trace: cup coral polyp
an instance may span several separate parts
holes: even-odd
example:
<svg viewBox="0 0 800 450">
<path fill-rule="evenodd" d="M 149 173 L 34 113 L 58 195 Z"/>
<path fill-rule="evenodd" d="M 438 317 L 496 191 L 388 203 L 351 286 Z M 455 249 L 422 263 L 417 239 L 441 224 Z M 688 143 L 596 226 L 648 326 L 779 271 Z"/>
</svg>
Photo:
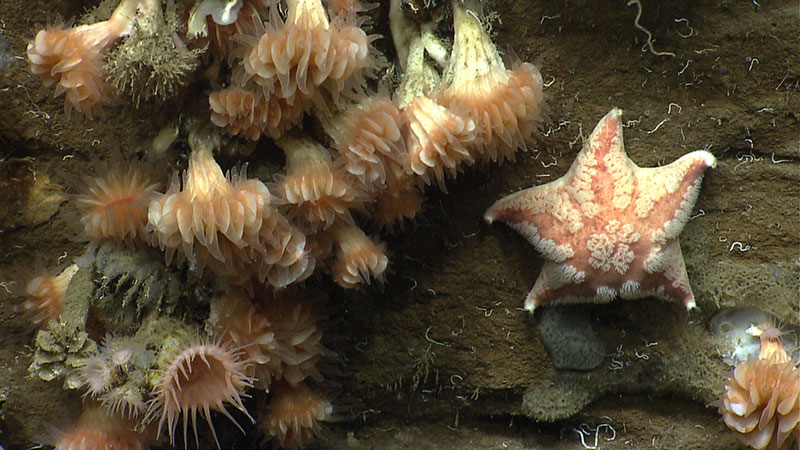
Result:
<svg viewBox="0 0 800 450">
<path fill-rule="evenodd" d="M 210 92 L 209 102 L 212 113 L 211 120 L 216 126 L 225 128 L 226 132 L 232 135 L 240 135 L 254 141 L 258 140 L 263 134 L 273 138 L 279 138 L 285 131 L 294 126 L 302 119 L 309 99 L 300 92 L 287 99 L 275 96 L 266 96 L 261 92 L 254 92 L 238 86 Z"/>
<path fill-rule="evenodd" d="M 435 181 L 445 193 L 445 171 L 451 178 L 455 176 L 461 164 L 473 164 L 474 158 L 466 147 L 476 140 L 476 126 L 473 120 L 450 110 L 439 104 L 431 97 L 440 83 L 439 73 L 428 61 L 426 50 L 426 39 L 433 39 L 427 29 L 423 30 L 409 23 L 402 11 L 394 10 L 399 7 L 399 2 L 393 5 L 393 34 L 397 45 L 398 37 L 409 42 L 407 47 L 398 47 L 402 66 L 406 72 L 402 82 L 398 89 L 397 102 L 405 118 L 403 133 L 408 153 L 404 168 L 408 175 L 413 175 L 429 185 Z"/>
<path fill-rule="evenodd" d="M 781 341 L 779 329 L 772 327 L 756 328 L 761 341 L 761 347 L 758 359 L 749 359 L 738 364 L 735 368 L 733 377 L 726 383 L 719 410 L 726 425 L 737 432 L 740 440 L 754 449 L 784 449 L 795 448 L 800 441 L 800 370 L 796 366 L 797 362 L 790 359 Z"/>
<path fill-rule="evenodd" d="M 322 85 L 332 93 L 335 99 L 349 81 L 355 81 L 360 87 L 362 71 L 376 67 L 370 42 L 375 38 L 369 36 L 355 23 L 354 14 L 337 15 L 332 22 L 328 19 L 328 15 L 320 0 L 289 0 L 287 4 L 287 13 L 285 21 L 280 16 L 276 7 L 271 7 L 269 21 L 259 28 L 255 23 L 258 36 L 243 36 L 246 48 L 242 66 L 243 72 L 236 77 L 241 85 L 250 78 L 262 87 L 266 95 L 276 95 L 282 98 L 292 98 L 297 91 L 309 97 Z"/>
<path fill-rule="evenodd" d="M 287 222 L 271 204 L 272 197 L 266 186 L 258 180 L 246 178 L 245 167 L 226 176 L 214 159 L 210 149 L 197 147 L 191 153 L 188 170 L 184 173 L 182 190 L 180 181 L 176 173 L 167 193 L 152 202 L 148 212 L 148 225 L 155 233 L 161 248 L 166 250 L 167 262 L 171 261 L 177 251 L 180 260 L 186 258 L 201 268 L 207 266 L 216 274 L 237 283 L 247 283 L 257 274 L 263 282 L 271 266 L 296 267 L 299 262 L 300 270 L 292 271 L 298 276 L 307 275 L 308 263 L 304 254 L 305 237 Z M 298 280 L 284 280 L 280 283 L 290 283 Z"/>
<path fill-rule="evenodd" d="M 333 354 L 321 344 L 322 332 L 317 323 L 317 318 L 312 306 L 307 300 L 286 295 L 270 299 L 265 306 L 264 313 L 270 320 L 272 324 L 279 350 L 277 358 L 272 358 L 267 365 L 273 380 L 283 380 L 293 385 L 299 383 L 309 377 L 318 381 L 324 379 L 316 366 L 318 361 L 324 356 Z"/>
<path fill-rule="evenodd" d="M 326 11 L 319 0 L 289 0 L 287 4 L 287 16 L 285 22 L 281 19 L 276 7 L 271 8 L 269 21 L 264 24 L 263 32 L 246 52 L 242 67 L 248 76 L 255 77 L 254 81 L 264 88 L 266 94 L 273 94 L 283 98 L 290 98 L 297 91 L 309 96 L 326 79 L 331 70 L 327 67 L 327 55 L 331 40 L 330 25 Z"/>
<path fill-rule="evenodd" d="M 144 435 L 135 431 L 136 423 L 107 413 L 103 408 L 93 402 L 87 402 L 77 422 L 65 432 L 59 434 L 54 445 L 56 450 L 145 450 L 149 448 L 148 438 Z"/>
<path fill-rule="evenodd" d="M 482 6 L 478 0 L 453 1 L 455 38 L 449 65 L 443 78 L 443 86 L 437 100 L 452 111 L 463 112 L 475 120 L 480 139 L 472 147 L 477 159 L 503 162 L 505 158 L 512 159 L 518 148 L 526 149 L 526 142 L 543 119 L 544 97 L 542 91 L 542 79 L 538 69 L 530 63 L 519 64 L 512 71 L 506 68 L 495 46 L 478 17 L 482 15 Z"/>
<path fill-rule="evenodd" d="M 367 196 L 344 177 L 344 171 L 335 166 L 327 149 L 310 139 L 297 136 L 286 136 L 276 142 L 286 152 L 286 174 L 277 176 L 274 190 L 291 208 L 291 215 L 306 221 L 314 230 L 320 225 L 324 229 L 331 225 L 337 217 L 342 220 L 352 222 L 350 210 L 356 208 L 362 208 Z"/>
<path fill-rule="evenodd" d="M 336 250 L 336 259 L 332 271 L 334 281 L 341 286 L 347 288 L 352 288 L 361 283 L 370 283 L 371 278 L 383 281 L 388 262 L 385 245 L 373 241 L 357 226 L 349 224 L 336 224 L 330 228 Z"/>
<path fill-rule="evenodd" d="M 260 418 L 259 425 L 268 435 L 277 440 L 281 448 L 300 448 L 308 444 L 310 440 L 320 433 L 320 423 L 332 419 L 333 405 L 323 396 L 310 390 L 305 383 L 290 385 L 286 383 L 277 383 L 272 394 L 272 399 L 264 416 Z"/>
<path fill-rule="evenodd" d="M 798 425 L 800 418 L 800 371 L 789 362 L 779 363 L 776 358 L 766 359 L 753 359 L 740 363 L 735 369 L 733 378 L 726 385 L 720 410 L 726 425 L 739 433 L 740 441 L 756 449 L 789 449 L 792 441 L 800 442 L 800 429 Z"/>
<path fill-rule="evenodd" d="M 226 403 L 231 404 L 253 421 L 242 402 L 245 390 L 253 386 L 252 379 L 246 375 L 251 362 L 242 359 L 243 353 L 233 347 L 231 343 L 217 342 L 208 342 L 202 339 L 181 345 L 179 338 L 168 338 L 159 356 L 159 375 L 153 392 L 154 398 L 149 402 L 145 422 L 149 423 L 159 416 L 158 429 L 159 436 L 165 424 L 173 445 L 178 418 L 182 416 L 185 443 L 188 422 L 191 418 L 195 439 L 199 446 L 197 431 L 197 412 L 206 418 L 219 448 L 219 444 L 211 418 L 211 410 L 218 411 L 230 419 L 237 427 L 241 428 L 225 407 Z"/>
<path fill-rule="evenodd" d="M 63 301 L 70 281 L 79 268 L 75 263 L 64 269 L 60 274 L 56 275 L 43 274 L 32 277 L 25 286 L 24 291 L 26 298 L 22 305 L 30 321 L 37 327 L 45 326 L 51 321 L 59 321 Z"/>
<path fill-rule="evenodd" d="M 369 191 L 379 192 L 385 187 L 388 171 L 401 171 L 406 155 L 405 144 L 402 137 L 401 128 L 404 123 L 404 117 L 388 97 L 382 95 L 363 99 L 358 103 L 346 109 L 344 113 L 324 122 L 346 171 L 355 178 Z"/>
<path fill-rule="evenodd" d="M 150 202 L 158 193 L 159 184 L 146 177 L 138 166 L 131 164 L 127 171 L 103 167 L 102 175 L 90 178 L 81 194 L 76 196 L 76 203 L 83 213 L 81 220 L 85 232 L 93 242 L 108 238 L 131 241 L 146 234 L 147 210 Z"/>
<path fill-rule="evenodd" d="M 381 227 L 394 232 L 395 226 L 402 228 L 405 220 L 413 220 L 422 209 L 423 198 L 414 184 L 413 179 L 409 176 L 404 176 L 387 180 L 387 187 L 375 202 L 371 216 L 371 220 Z"/>
<path fill-rule="evenodd" d="M 446 192 L 445 181 L 445 170 L 450 177 L 454 178 L 460 165 L 473 163 L 473 158 L 467 148 L 475 139 L 475 122 L 470 118 L 455 114 L 426 96 L 417 96 L 403 108 L 407 123 L 406 137 L 408 148 L 407 170 L 419 176 L 427 185 L 435 181 L 440 188 Z"/>
<path fill-rule="evenodd" d="M 84 25 L 69 29 L 54 27 L 39 31 L 33 41 L 28 44 L 27 54 L 33 74 L 42 76 L 45 86 L 57 85 L 55 92 L 56 96 L 66 93 L 65 109 L 68 113 L 74 108 L 90 117 L 96 106 L 110 101 L 111 90 L 105 80 L 102 57 L 105 50 L 119 38 L 130 34 L 138 11 L 144 15 L 148 15 L 161 6 L 157 0 L 123 0 L 114 11 L 108 20 L 88 25 Z"/>
<path fill-rule="evenodd" d="M 211 331 L 222 341 L 228 341 L 237 347 L 241 348 L 246 360 L 253 364 L 248 372 L 248 376 L 256 376 L 255 385 L 260 388 L 267 388 L 271 380 L 267 377 L 259 376 L 259 367 L 268 364 L 272 359 L 277 357 L 278 345 L 272 325 L 263 311 L 252 302 L 247 293 L 240 289 L 234 288 L 212 301 L 210 313 L 206 323 L 207 329 Z"/>
</svg>

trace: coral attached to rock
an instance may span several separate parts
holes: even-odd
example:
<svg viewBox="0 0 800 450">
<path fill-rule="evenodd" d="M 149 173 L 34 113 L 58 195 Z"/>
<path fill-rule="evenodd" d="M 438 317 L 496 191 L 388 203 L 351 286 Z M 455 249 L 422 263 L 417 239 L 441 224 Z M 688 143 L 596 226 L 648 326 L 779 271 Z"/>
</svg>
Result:
<svg viewBox="0 0 800 450">
<path fill-rule="evenodd" d="M 305 254 L 305 237 L 271 206 L 272 196 L 266 186 L 256 179 L 246 179 L 245 167 L 226 176 L 214 159 L 209 149 L 199 148 L 192 151 L 188 169 L 184 174 L 182 187 L 177 172 L 166 194 L 151 203 L 148 215 L 149 226 L 155 233 L 161 248 L 165 250 L 168 263 L 177 252 L 179 261 L 187 259 L 201 269 L 207 267 L 218 276 L 237 283 L 247 283 L 256 276 L 261 282 L 267 279 L 273 286 L 281 287 L 307 277 L 313 268 Z M 273 266 L 288 270 L 272 271 Z"/>
<path fill-rule="evenodd" d="M 276 384 L 272 394 L 273 398 L 265 415 L 259 418 L 259 426 L 266 434 L 275 439 L 282 448 L 302 448 L 314 437 L 320 433 L 320 423 L 332 419 L 333 405 L 323 396 L 310 390 L 305 383 L 292 385 L 282 382 Z"/>
<path fill-rule="evenodd" d="M 787 450 L 795 447 L 800 441 L 800 369 L 796 368 L 797 361 L 789 359 L 776 328 L 772 327 L 764 327 L 758 330 L 761 342 L 759 358 L 740 362 L 736 367 L 732 378 L 726 383 L 719 410 L 726 425 L 737 432 L 740 440 L 754 449 L 780 449 Z"/>
</svg>

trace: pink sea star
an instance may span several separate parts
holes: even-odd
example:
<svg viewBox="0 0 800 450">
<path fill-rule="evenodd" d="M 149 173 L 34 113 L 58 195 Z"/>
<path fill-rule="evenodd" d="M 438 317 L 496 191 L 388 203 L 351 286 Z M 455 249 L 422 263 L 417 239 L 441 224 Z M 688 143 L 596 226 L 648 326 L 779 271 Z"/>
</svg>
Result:
<svg viewBox="0 0 800 450">
<path fill-rule="evenodd" d="M 640 168 L 626 156 L 622 138 L 621 110 L 614 108 L 600 121 L 567 173 L 556 181 L 523 190 L 500 199 L 484 215 L 486 222 L 502 221 L 521 234 L 548 259 L 525 302 L 525 308 L 531 312 L 540 305 L 550 303 L 610 302 L 616 297 L 632 299 L 654 296 L 668 300 L 679 300 L 689 309 L 696 307 L 678 239 L 698 195 L 704 171 L 717 163 L 714 156 L 706 151 L 695 151 L 664 167 Z"/>
</svg>

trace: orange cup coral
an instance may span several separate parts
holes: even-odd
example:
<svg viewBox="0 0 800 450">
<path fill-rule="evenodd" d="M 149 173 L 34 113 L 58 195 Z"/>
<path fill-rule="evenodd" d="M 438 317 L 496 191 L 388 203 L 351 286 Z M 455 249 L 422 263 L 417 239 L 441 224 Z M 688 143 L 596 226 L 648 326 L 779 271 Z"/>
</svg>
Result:
<svg viewBox="0 0 800 450">
<path fill-rule="evenodd" d="M 374 242 L 357 226 L 349 224 L 336 224 L 329 229 L 336 249 L 336 259 L 332 271 L 334 282 L 345 288 L 352 288 L 361 283 L 370 283 L 370 279 L 375 278 L 382 283 L 388 262 L 385 245 Z"/>
<path fill-rule="evenodd" d="M 231 343 L 241 349 L 246 359 L 253 364 L 247 372 L 248 376 L 255 377 L 254 382 L 256 387 L 267 389 L 271 381 L 268 370 L 266 377 L 262 376 L 259 367 L 264 366 L 274 359 L 278 358 L 278 347 L 272 325 L 263 311 L 252 302 L 247 293 L 240 289 L 232 288 L 226 293 L 212 301 L 210 313 L 205 327 L 222 341 Z"/>
<path fill-rule="evenodd" d="M 331 351 L 325 348 L 321 343 L 322 331 L 317 323 L 317 318 L 312 305 L 307 299 L 298 298 L 288 295 L 282 295 L 268 300 L 264 308 L 264 313 L 271 321 L 278 346 L 278 358 L 272 358 L 267 365 L 273 380 L 283 380 L 293 385 L 299 383 L 309 377 L 318 381 L 324 379 L 316 365 L 323 356 L 332 355 Z"/>
<path fill-rule="evenodd" d="M 370 39 L 365 32 L 353 24 L 344 23 L 343 16 L 337 16 L 332 25 L 320 0 L 288 0 L 286 20 L 282 20 L 276 8 L 271 8 L 270 17 L 257 41 L 251 38 L 243 62 L 244 73 L 241 82 L 251 78 L 264 89 L 265 94 L 278 96 L 282 98 L 290 98 L 297 92 L 309 96 L 322 84 L 329 81 L 327 86 L 335 96 L 343 89 L 345 82 L 361 74 L 362 70 L 371 65 Z"/>
<path fill-rule="evenodd" d="M 495 46 L 478 17 L 482 12 L 481 3 L 475 0 L 469 0 L 455 3 L 453 8 L 455 36 L 450 62 L 443 78 L 443 86 L 437 100 L 450 110 L 462 113 L 473 119 L 479 132 L 479 138 L 471 148 L 476 159 L 502 162 L 505 158 L 512 159 L 518 149 L 526 149 L 526 143 L 543 119 L 544 99 L 541 76 L 537 67 L 527 63 L 519 64 L 512 71 L 506 68 Z"/>
<path fill-rule="evenodd" d="M 259 425 L 268 435 L 277 440 L 281 448 L 299 448 L 308 444 L 315 436 L 320 434 L 320 423 L 332 419 L 333 405 L 323 396 L 310 390 L 305 383 L 290 385 L 282 382 L 276 384 L 272 394 L 272 399 L 264 416 L 260 418 Z"/>
<path fill-rule="evenodd" d="M 800 442 L 800 380 L 800 371 L 788 362 L 780 363 L 774 358 L 769 359 L 753 359 L 737 364 L 733 377 L 725 386 L 720 412 L 726 425 L 737 432 L 741 441 L 756 449 L 790 449 L 792 441 Z"/>
<path fill-rule="evenodd" d="M 278 288 L 310 275 L 308 257 L 304 254 L 305 236 L 292 226 L 271 205 L 272 197 L 266 186 L 258 180 L 246 178 L 245 167 L 226 176 L 214 159 L 210 150 L 204 147 L 192 150 L 188 170 L 184 173 L 182 190 L 180 181 L 176 172 L 168 192 L 152 202 L 148 212 L 148 228 L 155 232 L 160 247 L 166 250 L 167 261 L 170 262 L 177 251 L 179 260 L 188 259 L 202 269 L 207 266 L 217 275 L 236 283 L 249 283 L 255 274 L 262 281 L 266 278 Z M 292 270 L 279 270 L 272 279 L 268 275 L 274 265 Z M 297 276 L 293 279 L 285 279 L 287 274 Z"/>
<path fill-rule="evenodd" d="M 160 6 L 156 0 L 123 0 L 108 20 L 88 25 L 84 25 L 69 29 L 54 27 L 39 31 L 33 41 L 28 44 L 27 54 L 33 74 L 42 76 L 45 87 L 57 84 L 55 92 L 56 96 L 66 93 L 65 109 L 68 114 L 74 108 L 90 117 L 96 107 L 110 101 L 111 90 L 105 79 L 106 74 L 103 68 L 103 52 L 119 38 L 130 34 L 138 11 L 147 16 Z"/>
<path fill-rule="evenodd" d="M 737 364 L 732 378 L 726 383 L 719 410 L 726 425 L 737 432 L 740 440 L 752 448 L 761 450 L 766 449 L 770 450 L 795 448 L 800 441 L 800 370 L 796 366 L 796 361 L 790 360 L 780 339 L 780 333 L 775 327 L 765 327 L 757 330 L 761 340 L 759 359 L 751 359 Z"/>
<path fill-rule="evenodd" d="M 404 123 L 404 118 L 398 109 L 387 96 L 366 97 L 357 104 L 347 108 L 343 114 L 324 122 L 338 152 L 341 163 L 349 174 L 355 178 L 369 191 L 380 192 L 385 186 L 387 179 L 387 172 L 401 170 L 406 156 L 406 151 L 401 129 Z"/>
<path fill-rule="evenodd" d="M 329 227 L 337 219 L 352 222 L 351 209 L 362 208 L 367 196 L 349 181 L 339 167 L 335 166 L 329 151 L 311 139 L 298 136 L 286 136 L 276 142 L 286 152 L 286 174 L 276 176 L 274 190 L 290 207 L 290 216 L 299 218 L 307 223 L 314 230 L 321 225 L 322 229 Z"/>
<path fill-rule="evenodd" d="M 285 131 L 299 123 L 303 116 L 309 100 L 305 95 L 299 93 L 287 99 L 274 96 L 266 96 L 261 92 L 252 92 L 243 88 L 234 87 L 211 92 L 209 96 L 209 102 L 212 113 L 211 121 L 217 126 L 225 128 L 226 132 L 232 135 L 240 135 L 254 141 L 258 140 L 263 134 L 273 138 L 279 138 Z"/>
<path fill-rule="evenodd" d="M 407 171 L 420 177 L 429 186 L 434 180 L 445 193 L 445 172 L 454 179 L 460 164 L 472 164 L 474 160 L 467 148 L 475 139 L 475 122 L 470 118 L 455 114 L 426 96 L 417 96 L 402 109 L 407 121 L 406 138 L 408 149 Z"/>
<path fill-rule="evenodd" d="M 398 178 L 393 176 L 387 183 L 387 188 L 378 198 L 374 205 L 373 211 L 371 215 L 371 220 L 381 227 L 389 230 L 390 232 L 394 231 L 396 225 L 402 229 L 405 220 L 414 220 L 416 216 L 422 209 L 423 197 L 417 189 L 413 182 L 413 178 L 407 175 Z"/>
<path fill-rule="evenodd" d="M 149 179 L 138 166 L 131 164 L 127 171 L 123 172 L 117 168 L 97 168 L 102 175 L 90 178 L 75 201 L 83 213 L 81 220 L 85 232 L 93 242 L 108 238 L 131 241 L 146 234 L 147 212 L 150 201 L 158 195 L 158 184 Z"/>
<path fill-rule="evenodd" d="M 148 438 L 135 430 L 136 425 L 135 421 L 127 420 L 109 414 L 101 407 L 93 402 L 89 402 L 84 405 L 83 411 L 77 422 L 65 432 L 59 433 L 54 444 L 56 450 L 145 450 L 149 448 Z"/>
<path fill-rule="evenodd" d="M 25 284 L 24 293 L 26 298 L 22 305 L 26 315 L 35 327 L 44 327 L 51 321 L 58 321 L 61 315 L 62 305 L 69 283 L 78 270 L 76 263 L 65 268 L 59 275 L 41 274 L 33 277 Z"/>
<path fill-rule="evenodd" d="M 185 443 L 188 422 L 191 418 L 195 439 L 199 443 L 197 432 L 197 412 L 204 416 L 211 429 L 219 448 L 219 444 L 211 418 L 211 410 L 218 411 L 230 419 L 237 427 L 241 428 L 225 407 L 226 402 L 231 404 L 253 421 L 242 402 L 245 390 L 253 386 L 252 379 L 246 375 L 251 362 L 241 359 L 243 352 L 232 347 L 231 343 L 217 342 L 207 342 L 202 339 L 188 343 L 183 343 L 181 338 L 169 337 L 165 343 L 159 356 L 159 374 L 154 390 L 154 398 L 149 402 L 145 423 L 151 422 L 158 417 L 158 436 L 166 424 L 171 443 L 174 443 L 175 431 L 179 416 L 182 416 Z"/>
</svg>

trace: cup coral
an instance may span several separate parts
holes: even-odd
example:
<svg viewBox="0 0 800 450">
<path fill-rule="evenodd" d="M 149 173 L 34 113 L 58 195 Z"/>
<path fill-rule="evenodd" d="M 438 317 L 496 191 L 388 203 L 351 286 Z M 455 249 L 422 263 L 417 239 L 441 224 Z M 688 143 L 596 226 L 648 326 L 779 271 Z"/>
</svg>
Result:
<svg viewBox="0 0 800 450">
<path fill-rule="evenodd" d="M 75 197 L 76 204 L 83 213 L 81 220 L 85 232 L 93 242 L 108 238 L 131 241 L 146 235 L 147 211 L 150 202 L 158 193 L 159 184 L 153 181 L 135 164 L 131 164 L 125 172 L 117 165 L 109 167 L 103 165 L 95 170 L 102 175 L 89 178 L 79 195 Z"/>
<path fill-rule="evenodd" d="M 335 219 L 352 222 L 351 209 L 362 208 L 367 196 L 344 177 L 344 172 L 334 165 L 330 153 L 321 145 L 310 139 L 298 136 L 286 136 L 276 142 L 286 152 L 286 174 L 276 176 L 274 190 L 290 207 L 290 216 L 304 220 L 314 230 L 319 226 L 324 229 L 332 225 Z"/>
<path fill-rule="evenodd" d="M 336 224 L 329 229 L 336 248 L 336 259 L 332 271 L 334 281 L 341 286 L 347 288 L 352 288 L 361 283 L 370 283 L 370 279 L 374 278 L 381 282 L 384 278 L 384 273 L 388 264 L 388 258 L 386 254 L 385 245 L 373 242 L 359 227 L 349 224 Z"/>
<path fill-rule="evenodd" d="M 323 122 L 332 139 L 341 161 L 346 171 L 360 182 L 365 189 L 371 192 L 381 192 L 385 187 L 388 171 L 397 171 L 402 169 L 406 155 L 405 145 L 401 131 L 405 118 L 387 96 L 382 95 L 363 98 L 360 102 L 345 109 L 344 113 Z"/>
<path fill-rule="evenodd" d="M 301 383 L 294 385 L 278 382 L 272 393 L 272 399 L 264 416 L 259 419 L 259 426 L 283 448 L 301 448 L 308 444 L 312 438 L 320 434 L 320 423 L 332 419 L 333 406 L 324 396 L 311 391 L 305 383 Z"/>
<path fill-rule="evenodd" d="M 245 291 L 233 288 L 212 301 L 209 317 L 206 322 L 206 328 L 221 340 L 242 349 L 244 357 L 253 364 L 246 375 L 254 377 L 255 386 L 261 388 L 268 388 L 270 381 L 269 371 L 266 372 L 267 376 L 260 376 L 264 370 L 258 370 L 266 365 L 272 360 L 278 357 L 278 346 L 272 326 L 262 309 L 253 303 Z"/>
<path fill-rule="evenodd" d="M 248 283 L 255 274 L 263 281 L 272 266 L 301 268 L 281 274 L 294 273 L 298 278 L 309 275 L 307 258 L 304 253 L 305 237 L 285 220 L 271 205 L 272 197 L 266 186 L 258 180 L 246 178 L 246 167 L 225 176 L 208 148 L 200 147 L 192 150 L 188 170 L 184 173 L 182 185 L 176 172 L 167 193 L 150 203 L 147 226 L 155 232 L 160 247 L 166 251 L 167 262 L 171 261 L 177 251 L 179 260 L 187 259 L 202 269 L 207 266 L 217 275 L 237 283 Z M 269 280 L 283 286 L 298 279 Z"/>
<path fill-rule="evenodd" d="M 426 96 L 417 96 L 402 109 L 407 121 L 406 141 L 409 151 L 407 170 L 420 177 L 428 185 L 434 181 L 445 193 L 445 170 L 450 177 L 454 179 L 460 165 L 473 163 L 474 159 L 466 147 L 475 140 L 475 122 L 470 118 L 455 114 Z"/>
<path fill-rule="evenodd" d="M 324 82 L 335 96 L 344 88 L 345 82 L 361 75 L 362 70 L 371 66 L 370 38 L 355 24 L 346 23 L 339 14 L 332 24 L 320 0 L 289 0 L 287 4 L 287 13 L 285 21 L 280 16 L 276 7 L 271 8 L 269 21 L 263 25 L 260 36 L 248 40 L 249 47 L 243 61 L 244 74 L 239 77 L 241 82 L 251 78 L 264 89 L 266 94 L 290 99 L 297 91 L 309 96 Z"/>
<path fill-rule="evenodd" d="M 393 2 L 393 25 L 392 30 L 397 45 L 399 37 L 408 42 L 407 47 L 398 50 L 406 58 L 401 60 L 401 66 L 405 71 L 404 77 L 397 94 L 397 102 L 405 118 L 405 125 L 403 131 L 408 153 L 404 168 L 409 175 L 415 175 L 426 184 L 431 184 L 435 181 L 445 193 L 445 170 L 449 176 L 454 177 L 461 164 L 473 164 L 474 158 L 466 148 L 476 140 L 476 125 L 472 119 L 449 110 L 435 101 L 432 97 L 440 82 L 440 76 L 434 67 L 428 63 L 426 42 L 432 39 L 430 29 L 421 29 L 410 24 L 399 9 L 399 2 Z"/>
<path fill-rule="evenodd" d="M 758 359 L 752 359 L 739 363 L 735 368 L 733 376 L 727 383 L 718 409 L 726 425 L 737 432 L 740 440 L 754 449 L 784 449 L 795 448 L 800 441 L 800 372 L 795 361 L 790 360 L 783 345 L 780 341 L 780 334 L 775 327 L 764 327 L 759 329 L 759 335 L 761 339 L 761 350 Z"/>
<path fill-rule="evenodd" d="M 26 298 L 22 305 L 26 315 L 35 327 L 44 327 L 51 321 L 58 321 L 61 314 L 62 304 L 70 281 L 78 270 L 77 264 L 72 264 L 57 275 L 42 274 L 31 277 L 25 286 L 24 293 Z"/>
<path fill-rule="evenodd" d="M 212 113 L 211 120 L 214 125 L 224 128 L 229 135 L 240 135 L 251 140 L 256 141 L 263 135 L 275 138 L 281 137 L 285 131 L 294 126 L 302 119 L 308 100 L 307 96 L 300 93 L 294 95 L 288 99 L 275 96 L 265 96 L 262 92 L 249 90 L 237 87 L 222 89 L 209 93 L 209 102 Z"/>
<path fill-rule="evenodd" d="M 148 438 L 135 430 L 136 424 L 132 421 L 108 414 L 103 408 L 93 402 L 89 402 L 84 405 L 82 413 L 77 422 L 65 432 L 59 433 L 55 440 L 55 450 L 145 450 L 149 448 Z"/>
<path fill-rule="evenodd" d="M 399 177 L 394 177 L 389 181 L 387 181 L 388 186 L 378 198 L 373 206 L 373 210 L 370 219 L 380 227 L 394 232 L 395 226 L 401 228 L 406 220 L 413 220 L 422 209 L 423 197 L 417 189 L 411 177 L 407 175 Z"/>
<path fill-rule="evenodd" d="M 42 76 L 44 85 L 49 86 L 57 84 L 55 91 L 56 96 L 66 93 L 65 109 L 68 114 L 74 108 L 90 117 L 97 106 L 110 101 L 111 91 L 105 80 L 102 57 L 106 49 L 118 39 L 131 33 L 137 14 L 148 15 L 160 6 L 157 0 L 123 0 L 114 11 L 108 20 L 88 25 L 84 25 L 68 29 L 53 27 L 39 31 L 33 41 L 28 44 L 27 54 L 33 74 Z"/>
<path fill-rule="evenodd" d="M 275 297 L 267 301 L 264 310 L 265 314 L 271 321 L 280 352 L 278 358 L 274 358 L 267 364 L 273 380 L 283 380 L 293 385 L 299 383 L 309 377 L 318 381 L 322 380 L 322 376 L 317 367 L 318 362 L 323 356 L 332 355 L 330 351 L 321 344 L 322 331 L 317 323 L 317 317 L 313 307 L 307 299 L 296 297 L 290 294 Z"/>
<path fill-rule="evenodd" d="M 211 429 L 218 447 L 219 443 L 211 418 L 211 410 L 218 411 L 230 419 L 237 427 L 241 428 L 225 407 L 226 403 L 231 404 L 253 421 L 242 402 L 245 390 L 253 386 L 252 379 L 246 375 L 251 362 L 241 359 L 243 352 L 234 348 L 231 343 L 219 342 L 208 342 L 202 338 L 185 344 L 180 338 L 170 337 L 164 345 L 159 355 L 159 365 L 158 378 L 153 392 L 154 398 L 149 402 L 145 422 L 149 423 L 158 417 L 158 436 L 166 424 L 171 444 L 174 444 L 175 431 L 179 416 L 182 416 L 185 443 L 188 423 L 191 418 L 195 441 L 199 444 L 197 429 L 197 416 L 198 412 L 205 418 Z"/>
<path fill-rule="evenodd" d="M 502 162 L 505 158 L 512 159 L 518 148 L 526 149 L 526 142 L 543 119 L 544 97 L 542 91 L 542 79 L 538 69 L 530 63 L 517 64 L 511 71 L 506 68 L 494 44 L 486 32 L 479 18 L 483 16 L 481 3 L 475 0 L 453 1 L 455 38 L 449 64 L 442 81 L 443 86 L 437 100 L 449 110 L 462 112 L 475 121 L 480 139 L 471 147 L 475 154 L 475 159 L 489 160 Z"/>
</svg>

